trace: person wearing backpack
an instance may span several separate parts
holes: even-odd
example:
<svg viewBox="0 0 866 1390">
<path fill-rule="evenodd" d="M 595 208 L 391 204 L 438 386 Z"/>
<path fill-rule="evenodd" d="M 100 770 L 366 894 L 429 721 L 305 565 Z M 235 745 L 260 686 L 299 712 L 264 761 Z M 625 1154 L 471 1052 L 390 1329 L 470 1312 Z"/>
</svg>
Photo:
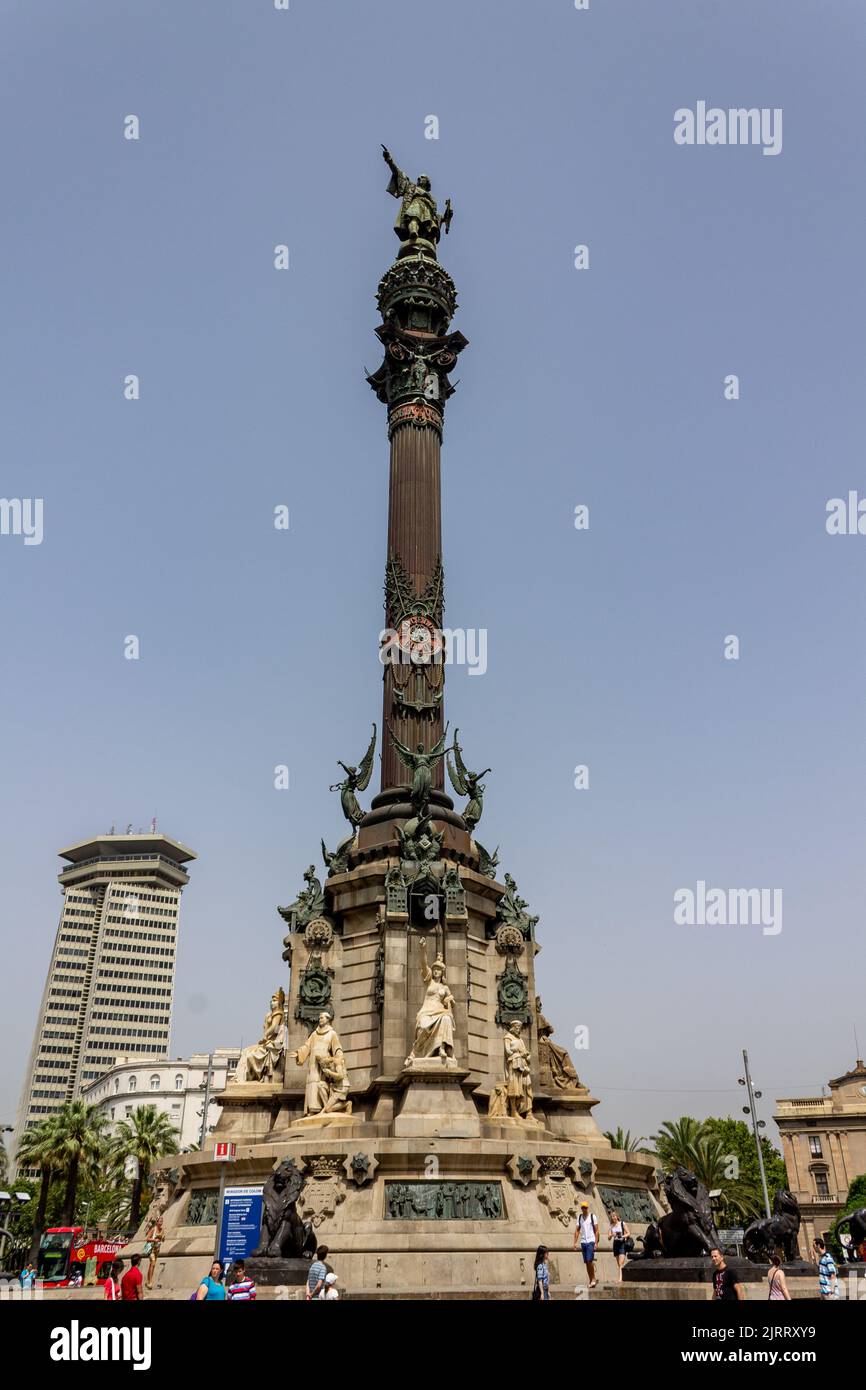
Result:
<svg viewBox="0 0 866 1390">
<path fill-rule="evenodd" d="M 580 1212 L 575 1230 L 573 1247 L 575 1251 L 579 1243 L 587 1273 L 588 1289 L 596 1287 L 597 1281 L 595 1271 L 595 1257 L 599 1239 L 599 1230 L 596 1216 L 590 1210 L 588 1201 L 584 1199 L 580 1204 Z"/>
</svg>

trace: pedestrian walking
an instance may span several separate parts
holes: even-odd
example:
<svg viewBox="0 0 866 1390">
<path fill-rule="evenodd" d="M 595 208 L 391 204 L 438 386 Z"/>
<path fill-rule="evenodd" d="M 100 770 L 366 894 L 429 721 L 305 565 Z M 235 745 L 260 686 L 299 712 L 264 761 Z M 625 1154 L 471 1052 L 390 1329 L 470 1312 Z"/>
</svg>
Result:
<svg viewBox="0 0 866 1390">
<path fill-rule="evenodd" d="M 123 1269 L 123 1261 L 119 1259 L 112 1263 L 104 1285 L 104 1297 L 106 1301 L 119 1301 L 121 1297 L 121 1277 Z"/>
<path fill-rule="evenodd" d="M 781 1267 L 781 1259 L 777 1254 L 771 1257 L 771 1264 L 767 1274 L 768 1284 L 768 1300 L 773 1301 L 791 1301 L 791 1295 L 788 1289 L 784 1272 Z"/>
<path fill-rule="evenodd" d="M 226 1290 L 223 1280 L 223 1266 L 220 1260 L 215 1260 L 212 1264 L 209 1274 L 204 1277 L 200 1284 L 195 1296 L 195 1301 L 226 1301 Z"/>
<path fill-rule="evenodd" d="M 618 1270 L 618 1282 L 622 1284 L 622 1270 L 630 1247 L 626 1244 L 631 1240 L 630 1230 L 624 1220 L 620 1218 L 616 1211 L 612 1210 L 609 1215 L 610 1226 L 609 1231 L 609 1238 L 612 1242 L 613 1252 Z"/>
<path fill-rule="evenodd" d="M 550 1301 L 549 1276 L 549 1249 L 541 1244 L 537 1249 L 534 1260 L 534 1278 L 532 1299 L 538 1301 Z"/>
<path fill-rule="evenodd" d="M 307 1302 L 317 1298 L 324 1286 L 328 1271 L 325 1263 L 328 1253 L 328 1247 L 323 1245 L 317 1248 L 315 1260 L 311 1264 L 308 1274 L 306 1296 Z"/>
<path fill-rule="evenodd" d="M 255 1281 L 246 1272 L 246 1266 L 244 1260 L 238 1260 L 234 1265 L 227 1288 L 228 1301 L 254 1301 L 257 1295 Z"/>
<path fill-rule="evenodd" d="M 813 1240 L 813 1250 L 818 1267 L 819 1287 L 822 1300 L 829 1301 L 838 1299 L 840 1295 L 839 1283 L 835 1261 L 832 1255 L 827 1249 L 823 1239 L 816 1236 Z"/>
<path fill-rule="evenodd" d="M 126 1301 L 140 1301 L 143 1297 L 142 1292 L 143 1278 L 139 1267 L 141 1260 L 141 1254 L 132 1254 L 130 1261 L 130 1268 L 123 1276 L 121 1280 L 121 1300 Z"/>
<path fill-rule="evenodd" d="M 727 1266 L 723 1252 L 718 1247 L 711 1249 L 710 1254 L 714 1267 L 714 1272 L 712 1277 L 713 1287 L 713 1300 L 728 1301 L 745 1301 L 745 1289 L 732 1270 Z"/>
<path fill-rule="evenodd" d="M 580 1246 L 587 1274 L 588 1287 L 592 1289 L 596 1286 L 597 1280 L 595 1274 L 595 1255 L 599 1238 L 599 1229 L 596 1217 L 590 1210 L 588 1201 L 584 1199 L 580 1204 L 580 1212 L 575 1230 L 573 1247 L 574 1251 Z"/>
</svg>

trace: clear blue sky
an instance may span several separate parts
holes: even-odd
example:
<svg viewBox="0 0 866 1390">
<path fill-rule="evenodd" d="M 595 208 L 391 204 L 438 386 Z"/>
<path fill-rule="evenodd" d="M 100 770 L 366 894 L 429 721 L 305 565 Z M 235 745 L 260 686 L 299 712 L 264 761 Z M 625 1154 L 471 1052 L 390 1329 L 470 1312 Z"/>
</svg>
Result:
<svg viewBox="0 0 866 1390">
<path fill-rule="evenodd" d="M 445 427 L 444 510 L 447 624 L 489 630 L 488 673 L 449 672 L 447 707 L 473 767 L 492 765 L 482 833 L 540 917 L 539 987 L 561 1042 L 587 1024 L 591 1047 L 574 1061 L 601 1101 L 600 1120 L 645 1134 L 677 1114 L 739 1113 L 740 1048 L 747 1046 L 766 1097 L 810 1092 L 854 1062 L 853 1024 L 863 1039 L 864 537 L 827 537 L 827 498 L 864 490 L 864 9 L 852 0 L 593 0 L 586 14 L 567 1 L 292 0 L 288 14 L 264 0 L 90 0 L 84 5 L 6 0 L 2 12 L 3 496 L 45 498 L 44 544 L 0 536 L 3 605 L 2 930 L 6 991 L 0 1018 L 0 1121 L 12 1121 L 58 915 L 57 849 L 115 823 L 159 826 L 199 853 L 184 899 L 173 1039 L 176 1054 L 253 1037 L 283 970 L 277 904 L 294 898 L 305 866 L 342 834 L 335 759 L 357 760 L 382 712 L 375 639 L 381 622 L 387 479 L 385 416 L 362 377 L 379 363 L 374 290 L 396 247 L 380 141 L 457 209 L 443 257 L 461 292 L 456 326 L 470 338 Z M 696 104 L 783 108 L 783 152 L 674 145 L 673 111 Z M 784 890 L 784 931 L 673 925 L 673 893 L 697 883 Z M 122 400 L 125 374 L 141 375 L 141 401 Z M 291 270 L 272 269 L 273 245 L 290 245 Z M 290 505 L 291 531 L 273 531 L 272 509 Z M 274 764 L 289 764 L 291 790 L 273 790 Z M 723 400 L 725 374 L 740 375 L 741 400 Z M 740 662 L 722 660 L 727 633 L 740 636 Z M 590 531 L 574 531 L 575 504 L 590 505 Z M 123 659 L 125 635 L 140 636 L 141 661 Z M 590 245 L 590 270 L 574 271 L 575 244 Z M 575 764 L 590 765 L 590 790 L 573 789 Z M 140 141 L 122 139 L 127 114 L 140 116 Z M 440 118 L 439 141 L 423 138 L 429 114 Z"/>
</svg>

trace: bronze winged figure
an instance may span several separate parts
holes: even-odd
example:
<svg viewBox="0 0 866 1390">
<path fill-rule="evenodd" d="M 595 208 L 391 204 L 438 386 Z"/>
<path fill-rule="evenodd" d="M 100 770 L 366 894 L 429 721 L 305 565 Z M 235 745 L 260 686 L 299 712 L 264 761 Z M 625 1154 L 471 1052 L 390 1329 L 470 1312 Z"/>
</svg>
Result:
<svg viewBox="0 0 866 1390">
<path fill-rule="evenodd" d="M 413 777 L 410 794 L 413 805 L 420 810 L 427 804 L 432 784 L 432 767 L 450 750 L 446 748 L 447 726 L 441 737 L 431 750 L 427 751 L 420 742 L 414 752 L 400 741 L 389 724 L 388 729 L 392 742 L 403 764 L 413 773 Z"/>
<path fill-rule="evenodd" d="M 375 723 L 373 724 L 371 741 L 359 766 L 347 765 L 338 759 L 338 764 L 346 774 L 345 779 L 331 786 L 330 791 L 339 790 L 341 794 L 341 804 L 344 814 L 354 829 L 361 823 L 365 813 L 360 806 L 355 794 L 358 790 L 363 791 L 368 786 L 372 772 L 377 732 Z"/>
<path fill-rule="evenodd" d="M 447 763 L 450 780 L 457 794 L 468 796 L 470 799 L 462 814 L 467 827 L 471 834 L 481 818 L 483 811 L 483 797 L 485 788 L 480 779 L 491 771 L 489 767 L 482 772 L 474 773 L 467 768 L 462 757 L 462 750 L 458 741 L 459 729 L 456 729 L 453 743 L 454 761 L 448 758 Z"/>
</svg>

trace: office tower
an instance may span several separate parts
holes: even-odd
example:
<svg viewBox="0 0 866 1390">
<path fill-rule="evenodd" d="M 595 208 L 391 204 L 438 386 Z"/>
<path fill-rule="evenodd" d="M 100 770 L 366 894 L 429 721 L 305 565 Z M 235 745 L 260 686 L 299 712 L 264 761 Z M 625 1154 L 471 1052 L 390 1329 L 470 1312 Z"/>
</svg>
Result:
<svg viewBox="0 0 866 1390">
<path fill-rule="evenodd" d="M 59 852 L 66 865 L 59 874 L 63 903 L 16 1124 L 15 1147 L 23 1131 L 79 1096 L 82 1088 L 110 1069 L 119 1054 L 158 1058 L 168 1057 L 181 890 L 189 881 L 184 865 L 196 856 L 182 844 L 155 832 L 98 835 Z"/>
</svg>

